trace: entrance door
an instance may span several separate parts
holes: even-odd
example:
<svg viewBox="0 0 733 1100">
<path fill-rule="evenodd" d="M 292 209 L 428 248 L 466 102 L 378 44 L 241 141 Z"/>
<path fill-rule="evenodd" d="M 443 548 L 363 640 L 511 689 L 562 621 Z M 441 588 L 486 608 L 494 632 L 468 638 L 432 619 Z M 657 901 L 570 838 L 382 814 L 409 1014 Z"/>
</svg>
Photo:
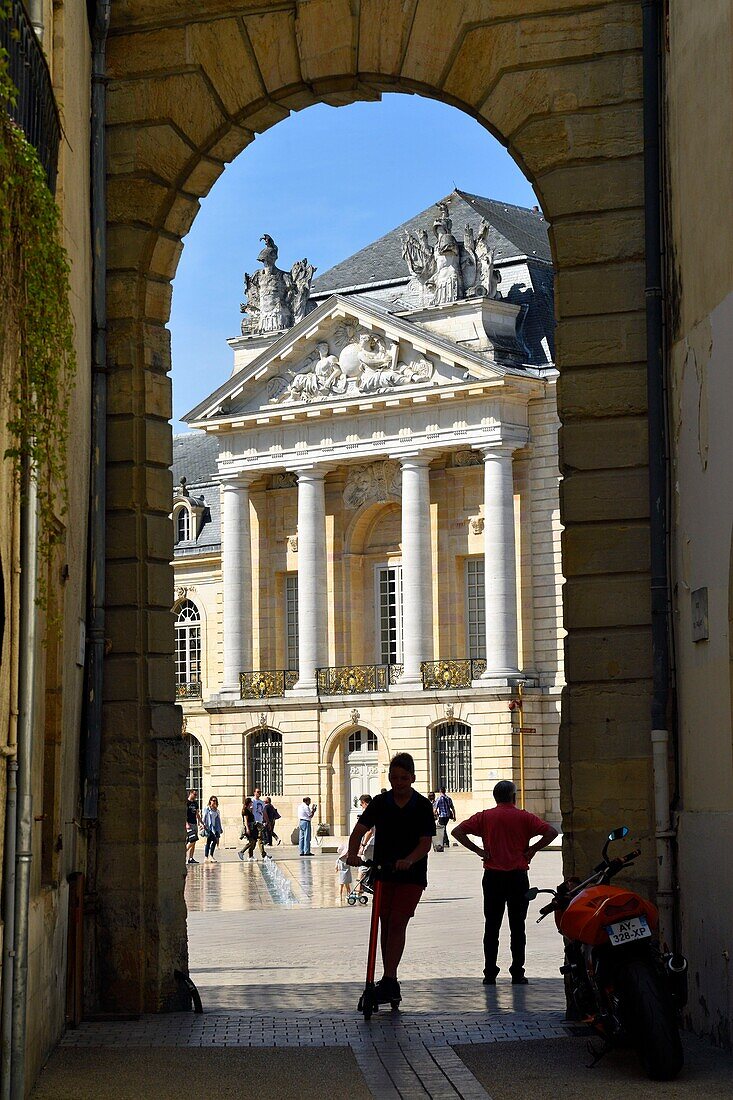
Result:
<svg viewBox="0 0 733 1100">
<path fill-rule="evenodd" d="M 349 831 L 352 830 L 361 811 L 359 800 L 360 795 L 367 793 L 373 796 L 379 792 L 378 740 L 372 731 L 362 728 L 358 728 L 351 733 L 348 739 L 345 762 L 345 789 L 347 793 Z"/>
</svg>

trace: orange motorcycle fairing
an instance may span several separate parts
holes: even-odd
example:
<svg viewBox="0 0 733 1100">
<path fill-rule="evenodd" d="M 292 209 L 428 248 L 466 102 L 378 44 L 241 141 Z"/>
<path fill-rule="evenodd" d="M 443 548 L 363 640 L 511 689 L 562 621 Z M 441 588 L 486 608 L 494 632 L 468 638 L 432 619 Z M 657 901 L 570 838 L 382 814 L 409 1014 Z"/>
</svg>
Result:
<svg viewBox="0 0 733 1100">
<path fill-rule="evenodd" d="M 565 910 L 557 914 L 557 922 L 560 933 L 569 939 L 593 946 L 600 946 L 608 942 L 606 926 L 628 918 L 642 916 L 646 918 L 650 928 L 654 933 L 658 926 L 658 911 L 654 905 L 632 891 L 609 885 L 590 886 L 572 899 Z"/>
</svg>

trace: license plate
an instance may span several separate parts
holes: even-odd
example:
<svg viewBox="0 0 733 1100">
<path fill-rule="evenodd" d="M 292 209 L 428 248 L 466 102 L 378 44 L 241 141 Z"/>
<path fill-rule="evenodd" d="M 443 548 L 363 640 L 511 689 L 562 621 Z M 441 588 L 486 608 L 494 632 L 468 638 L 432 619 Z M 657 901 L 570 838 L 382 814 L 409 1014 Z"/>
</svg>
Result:
<svg viewBox="0 0 733 1100">
<path fill-rule="evenodd" d="M 611 944 L 615 946 L 626 944 L 642 938 L 650 937 L 652 933 L 644 916 L 632 918 L 605 926 Z"/>
</svg>

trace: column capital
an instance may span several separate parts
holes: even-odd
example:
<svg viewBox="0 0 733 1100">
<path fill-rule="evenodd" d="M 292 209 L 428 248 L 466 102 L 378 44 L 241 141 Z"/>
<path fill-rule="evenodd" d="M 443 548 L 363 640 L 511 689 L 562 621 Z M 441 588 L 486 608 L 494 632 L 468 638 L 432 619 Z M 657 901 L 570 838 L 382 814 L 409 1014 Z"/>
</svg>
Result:
<svg viewBox="0 0 733 1100">
<path fill-rule="evenodd" d="M 527 446 L 529 442 L 529 429 L 519 429 L 505 432 L 493 439 L 480 444 L 475 444 L 472 449 L 482 454 L 484 461 L 493 457 L 510 456 L 516 451 Z"/>
<path fill-rule="evenodd" d="M 436 457 L 435 453 L 424 451 L 412 451 L 412 452 L 390 455 L 389 457 L 400 462 L 403 468 L 408 467 L 420 468 L 429 466 L 432 461 Z"/>
<path fill-rule="evenodd" d="M 217 478 L 223 490 L 231 490 L 235 489 L 242 490 L 248 490 L 256 479 L 262 475 L 260 471 L 244 471 L 235 473 L 221 475 Z"/>
</svg>

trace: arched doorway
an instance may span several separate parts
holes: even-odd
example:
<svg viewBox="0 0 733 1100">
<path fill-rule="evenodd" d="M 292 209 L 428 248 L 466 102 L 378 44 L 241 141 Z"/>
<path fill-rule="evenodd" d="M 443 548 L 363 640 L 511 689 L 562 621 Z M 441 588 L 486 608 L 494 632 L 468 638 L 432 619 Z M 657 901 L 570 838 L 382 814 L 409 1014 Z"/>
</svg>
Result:
<svg viewBox="0 0 733 1100">
<path fill-rule="evenodd" d="M 361 811 L 359 800 L 360 795 L 369 794 L 373 796 L 379 792 L 378 738 L 374 732 L 364 727 L 358 727 L 349 734 L 345 744 L 344 765 L 345 771 L 344 788 L 346 796 L 347 819 L 349 831 L 353 828 Z"/>
<path fill-rule="evenodd" d="M 385 89 L 423 94 L 464 109 L 500 138 L 533 182 L 549 222 L 557 271 L 558 361 L 562 377 L 566 604 L 568 671 L 560 761 L 566 831 L 573 831 L 579 864 L 590 860 L 599 827 L 606 827 L 609 804 L 628 800 L 628 774 L 640 793 L 632 828 L 647 831 L 648 756 L 639 759 L 637 746 L 607 761 L 609 723 L 636 721 L 646 713 L 650 659 L 649 623 L 638 618 L 639 561 L 645 562 L 648 503 L 645 453 L 636 444 L 635 422 L 645 416 L 644 243 L 641 95 L 641 8 L 620 2 L 591 7 L 581 0 L 548 11 L 544 5 L 508 4 L 498 15 L 490 5 L 456 6 L 442 23 L 435 4 L 387 5 L 337 5 L 321 0 L 229 16 L 209 2 L 161 13 L 135 1 L 114 11 L 109 47 L 108 262 L 108 372 L 110 432 L 108 510 L 109 641 L 101 772 L 102 805 L 113 820 L 123 816 L 130 799 L 127 761 L 140 759 L 140 781 L 167 807 L 186 772 L 179 717 L 173 708 L 170 547 L 169 335 L 170 291 L 185 234 L 222 168 L 262 132 L 294 111 L 320 101 L 337 105 L 379 97 Z M 174 849 L 178 819 L 172 814 L 145 821 L 122 881 L 99 881 L 99 956 L 106 959 L 104 1004 L 136 1011 L 180 1004 L 171 974 L 185 965 L 185 911 Z M 134 973 L 113 963 L 126 951 L 131 921 L 156 945 Z M 98 865 L 108 866 L 112 854 L 102 831 Z M 171 858 L 156 858 L 167 845 Z M 640 874 L 653 875 L 651 861 Z"/>
</svg>

